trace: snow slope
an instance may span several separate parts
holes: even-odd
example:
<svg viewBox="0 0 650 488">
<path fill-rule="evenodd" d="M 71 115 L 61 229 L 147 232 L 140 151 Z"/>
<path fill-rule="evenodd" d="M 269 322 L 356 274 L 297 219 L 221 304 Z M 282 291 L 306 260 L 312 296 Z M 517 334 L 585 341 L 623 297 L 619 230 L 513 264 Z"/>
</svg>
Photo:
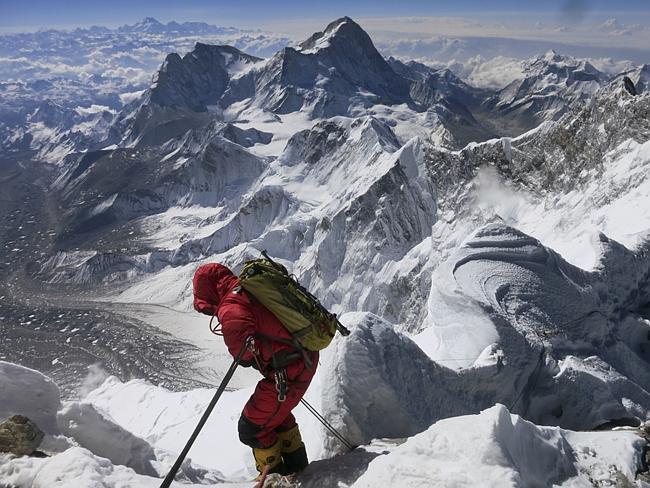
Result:
<svg viewBox="0 0 650 488">
<path fill-rule="evenodd" d="M 347 314 L 343 320 L 354 332 L 347 340 L 338 339 L 334 349 L 326 351 L 315 386 L 310 389 L 310 400 L 351 440 L 365 445 L 349 454 L 331 457 L 339 448 L 301 407 L 296 411 L 313 463 L 301 476 L 302 486 L 388 486 L 392 487 L 459 486 L 571 486 L 611 485 L 624 477 L 633 481 L 646 442 L 633 431 L 579 433 L 551 427 L 539 427 L 510 413 L 502 404 L 463 417 L 468 404 L 459 374 L 437 367 L 407 338 L 378 318 L 362 314 Z M 112 376 L 80 402 L 67 402 L 62 408 L 51 406 L 48 414 L 57 416 L 64 436 L 48 437 L 42 447 L 52 458 L 16 457 L 0 454 L 0 486 L 25 487 L 138 487 L 157 486 L 214 392 L 201 389 L 176 394 L 137 379 L 123 384 Z M 179 478 L 185 482 L 173 486 L 246 486 L 254 471 L 250 451 L 236 440 L 236 420 L 250 389 L 226 391 L 191 452 Z M 449 419 L 431 423 L 427 411 L 455 415 Z M 41 382 L 24 368 L 13 366 L 14 372 Z M 13 407 L 20 412 L 28 409 L 28 402 Z M 364 368 L 364 376 L 354 374 L 353 368 Z M 0 375 L 3 390 L 10 378 Z M 378 441 L 376 437 L 395 437 Z M 311 398 L 318 392 L 323 398 Z"/>
<path fill-rule="evenodd" d="M 539 427 L 510 413 L 500 404 L 473 415 L 459 416 L 466 408 L 456 372 L 442 370 L 419 351 L 416 345 L 376 317 L 354 314 L 345 316 L 345 323 L 355 330 L 345 342 L 339 338 L 336 348 L 326 353 L 312 395 L 319 391 L 323 400 L 310 398 L 350 440 L 368 445 L 352 453 L 331 457 L 338 447 L 326 437 L 307 412 L 299 408 L 297 414 L 312 459 L 329 458 L 314 462 L 301 476 L 302 486 L 373 486 L 416 487 L 440 484 L 449 486 L 547 486 L 554 483 L 564 486 L 588 486 L 591 481 L 607 486 L 622 477 L 633 480 L 646 442 L 634 431 L 578 433 L 550 427 Z M 62 408 L 51 406 L 48 414 L 57 416 L 64 436 L 48 436 L 42 447 L 52 458 L 15 457 L 0 453 L 0 486 L 25 487 L 138 487 L 157 486 L 214 392 L 202 389 L 176 394 L 138 379 L 123 383 L 111 377 L 80 402 L 67 402 Z M 226 391 L 193 449 L 181 472 L 182 486 L 246 486 L 254 471 L 250 451 L 236 440 L 236 420 L 250 389 Z M 452 413 L 455 417 L 432 424 L 421 414 L 429 409 Z M 20 366 L 13 366 L 14 373 L 33 379 L 37 387 L 42 381 Z M 351 367 L 365 367 L 368 374 L 355 380 Z M 416 378 L 419 371 L 421 384 L 437 385 L 435 389 L 419 387 Z M 0 375 L 0 385 L 4 389 L 11 379 Z M 27 411 L 28 401 L 13 408 L 18 411 Z M 378 436 L 391 436 L 394 440 L 370 441 Z M 429 395 L 425 402 L 417 402 L 418 395 Z"/>
<path fill-rule="evenodd" d="M 357 488 L 391 486 L 407 488 L 424 488 L 433 486 L 532 487 L 562 486 L 569 487 L 613 486 L 613 474 L 618 473 L 633 480 L 644 441 L 631 432 L 583 433 L 548 427 L 539 427 L 512 414 L 502 405 L 496 405 L 477 415 L 458 417 L 441 421 L 431 426 L 428 430 L 409 439 L 387 455 L 377 457 L 369 464 L 368 469 L 351 487 Z"/>
</svg>

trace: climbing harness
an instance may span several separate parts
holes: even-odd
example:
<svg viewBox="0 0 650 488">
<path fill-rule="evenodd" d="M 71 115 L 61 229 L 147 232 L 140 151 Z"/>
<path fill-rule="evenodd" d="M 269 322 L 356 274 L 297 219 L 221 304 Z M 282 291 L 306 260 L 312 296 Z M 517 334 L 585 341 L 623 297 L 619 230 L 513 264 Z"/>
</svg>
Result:
<svg viewBox="0 0 650 488">
<path fill-rule="evenodd" d="M 272 361 L 275 369 L 273 374 L 276 388 L 279 403 L 286 401 L 286 395 L 288 391 L 288 379 L 285 366 L 293 360 L 299 359 L 301 354 L 294 353 L 290 353 L 281 359 L 276 358 L 279 355 L 273 355 Z M 303 398 L 300 401 L 311 414 L 328 430 L 350 451 L 354 450 L 355 446 L 350 442 L 339 432 L 310 404 Z M 262 372 L 262 367 L 258 356 L 259 352 L 255 346 L 254 339 L 249 339 L 249 349 L 253 355 L 259 371 Z M 304 349 L 297 351 L 303 354 L 305 353 Z M 311 359 L 306 367 L 311 367 Z M 282 365 L 282 367 L 277 366 Z"/>
<path fill-rule="evenodd" d="M 288 385 L 288 381 L 286 369 L 285 367 L 274 372 L 274 378 L 275 382 L 276 390 L 278 394 L 277 396 L 278 402 L 284 402 L 287 397 Z"/>
</svg>

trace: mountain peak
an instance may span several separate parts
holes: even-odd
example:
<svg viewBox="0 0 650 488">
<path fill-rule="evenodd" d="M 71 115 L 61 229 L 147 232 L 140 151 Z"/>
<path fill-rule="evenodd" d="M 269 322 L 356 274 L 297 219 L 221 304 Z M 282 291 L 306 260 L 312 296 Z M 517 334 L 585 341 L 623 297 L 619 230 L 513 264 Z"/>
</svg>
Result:
<svg viewBox="0 0 650 488">
<path fill-rule="evenodd" d="M 159 25 L 163 25 L 158 20 L 153 17 L 146 17 L 138 24 L 146 24 Z"/>
<path fill-rule="evenodd" d="M 244 53 L 233 46 L 221 45 L 213 45 L 196 42 L 193 50 L 187 53 L 182 57 L 175 53 L 169 54 L 155 77 L 149 93 L 150 100 L 159 106 L 188 108 L 196 112 L 205 112 L 208 105 L 215 105 L 228 86 L 232 77 L 252 64 L 262 60 Z"/>
<path fill-rule="evenodd" d="M 368 44 L 372 45 L 372 41 L 366 32 L 355 22 L 350 18 L 346 16 L 329 23 L 323 32 L 316 32 L 308 39 L 299 45 L 298 50 L 305 54 L 309 54 L 317 52 L 330 46 L 333 41 L 340 40 L 347 43 L 364 44 Z"/>
<path fill-rule="evenodd" d="M 153 17 L 145 17 L 144 19 L 134 25 L 134 28 L 142 30 L 159 29 L 164 27 L 164 24 L 159 21 Z"/>
<path fill-rule="evenodd" d="M 558 53 L 553 49 L 549 49 L 540 59 L 541 59 L 548 62 L 558 62 L 563 60 L 563 56 Z"/>
</svg>

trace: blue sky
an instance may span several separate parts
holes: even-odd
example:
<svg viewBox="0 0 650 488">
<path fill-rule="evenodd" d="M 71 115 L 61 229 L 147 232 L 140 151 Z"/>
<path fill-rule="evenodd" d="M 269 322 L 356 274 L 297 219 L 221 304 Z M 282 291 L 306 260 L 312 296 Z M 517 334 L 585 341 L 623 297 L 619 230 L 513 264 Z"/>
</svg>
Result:
<svg viewBox="0 0 650 488">
<path fill-rule="evenodd" d="M 174 2 L 161 0 L 110 0 L 102 1 L 84 0 L 0 0 L 0 29 L 5 30 L 15 30 L 97 24 L 113 26 L 134 22 L 146 16 L 153 16 L 163 21 L 203 20 L 220 25 L 248 26 L 302 19 L 327 21 L 344 15 L 355 17 L 430 16 L 451 16 L 494 19 L 501 18 L 505 21 L 527 20 L 562 21 L 579 22 L 614 17 L 624 21 L 648 22 L 650 18 L 650 2 L 646 0 L 628 0 L 624 1 L 606 0 L 500 0 L 496 1 L 478 0 L 332 0 L 324 1 L 302 0 L 191 0 Z"/>
</svg>

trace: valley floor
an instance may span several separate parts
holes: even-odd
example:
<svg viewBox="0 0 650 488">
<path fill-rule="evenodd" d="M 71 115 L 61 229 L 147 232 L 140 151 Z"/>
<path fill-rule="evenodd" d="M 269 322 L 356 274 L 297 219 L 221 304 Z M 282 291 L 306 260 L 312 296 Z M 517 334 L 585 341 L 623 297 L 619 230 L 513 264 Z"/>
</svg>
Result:
<svg viewBox="0 0 650 488">
<path fill-rule="evenodd" d="M 194 319 L 194 314 L 180 314 L 172 311 L 170 315 L 155 314 L 159 308 L 143 306 L 136 314 L 134 308 L 97 300 L 98 296 L 78 288 L 68 291 L 59 287 L 47 287 L 29 276 L 36 264 L 56 246 L 54 239 L 58 225 L 53 207 L 57 204 L 46 189 L 51 179 L 51 170 L 45 165 L 33 161 L 26 157 L 0 161 L 0 182 L 4 193 L 0 201 L 0 272 L 3 276 L 0 286 L 0 333 L 3 338 L 0 360 L 15 362 L 42 371 L 55 379 L 65 397 L 74 397 L 88 373 L 88 366 L 100 363 L 107 372 L 123 379 L 139 377 L 173 389 L 181 389 L 211 385 L 218 381 L 219 361 L 214 362 L 214 350 L 205 343 L 210 340 L 206 325 L 201 329 L 207 334 L 192 338 L 182 331 L 196 329 L 188 321 Z"/>
</svg>

